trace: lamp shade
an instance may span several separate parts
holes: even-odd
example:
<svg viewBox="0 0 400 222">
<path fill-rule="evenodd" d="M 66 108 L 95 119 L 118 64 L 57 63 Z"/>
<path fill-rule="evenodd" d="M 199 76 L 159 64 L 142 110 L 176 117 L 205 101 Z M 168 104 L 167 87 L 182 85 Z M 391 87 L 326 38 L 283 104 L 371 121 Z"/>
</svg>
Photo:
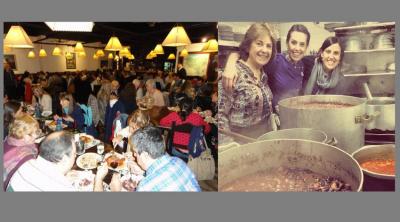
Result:
<svg viewBox="0 0 400 222">
<path fill-rule="evenodd" d="M 44 49 L 40 49 L 39 53 L 39 57 L 46 57 L 47 55 L 46 51 Z"/>
<path fill-rule="evenodd" d="M 122 47 L 124 48 L 120 51 L 119 52 L 119 56 L 122 57 L 127 57 L 131 54 L 129 50 L 129 47 Z"/>
<path fill-rule="evenodd" d="M 105 55 L 104 51 L 100 49 L 101 50 L 97 50 L 96 53 L 96 54 L 99 58 L 100 57 L 106 56 Z"/>
<path fill-rule="evenodd" d="M 74 52 L 78 53 L 83 52 L 84 52 L 84 48 L 81 42 L 77 42 L 75 48 L 74 47 Z"/>
<path fill-rule="evenodd" d="M 6 36 L 4 40 L 4 45 L 13 48 L 33 48 L 33 44 L 29 37 L 22 27 L 20 26 L 11 26 L 11 27 Z"/>
<path fill-rule="evenodd" d="M 93 59 L 97 60 L 99 57 L 95 54 L 97 53 L 93 54 Z"/>
<path fill-rule="evenodd" d="M 115 61 L 119 61 L 120 59 L 121 58 L 117 55 L 115 55 L 114 59 Z"/>
<path fill-rule="evenodd" d="M 61 56 L 61 49 L 59 47 L 55 47 L 53 50 L 52 55 L 55 56 Z"/>
<path fill-rule="evenodd" d="M 216 39 L 212 39 L 210 40 L 203 46 L 202 51 L 205 52 L 217 52 L 218 50 L 218 41 L 217 43 Z"/>
<path fill-rule="evenodd" d="M 164 40 L 162 44 L 164 46 L 179 46 L 190 45 L 191 43 L 191 42 L 186 32 L 182 26 L 177 26 L 173 28 L 172 29 Z"/>
<path fill-rule="evenodd" d="M 182 57 L 185 57 L 189 55 L 187 54 L 189 54 L 187 49 L 183 49 L 180 53 L 181 58 Z"/>
<path fill-rule="evenodd" d="M 175 60 L 176 59 L 175 55 L 171 53 L 168 57 L 168 60 Z"/>
<path fill-rule="evenodd" d="M 111 37 L 107 44 L 105 48 L 105 50 L 110 51 L 119 51 L 123 49 L 123 48 L 118 38 L 114 36 L 112 37 Z"/>
<path fill-rule="evenodd" d="M 33 50 L 29 51 L 29 52 L 27 56 L 29 58 L 35 58 L 35 54 Z"/>
<path fill-rule="evenodd" d="M 155 54 L 164 54 L 164 52 L 163 48 L 161 44 L 157 44 L 154 50 L 153 50 Z"/>
<path fill-rule="evenodd" d="M 128 58 L 128 59 L 133 60 L 135 59 L 134 55 L 132 53 Z"/>
<path fill-rule="evenodd" d="M 108 55 L 108 59 L 113 59 L 114 57 L 112 53 L 109 53 Z"/>
<path fill-rule="evenodd" d="M 68 59 L 72 59 L 73 57 L 72 53 L 71 52 L 67 52 L 65 55 L 66 58 Z"/>
<path fill-rule="evenodd" d="M 151 51 L 148 55 L 147 53 L 146 59 L 149 60 L 153 59 L 154 58 L 151 54 Z"/>
<path fill-rule="evenodd" d="M 150 53 L 150 54 L 152 57 L 153 58 L 157 57 L 157 55 L 154 51 L 153 49 Z"/>
</svg>

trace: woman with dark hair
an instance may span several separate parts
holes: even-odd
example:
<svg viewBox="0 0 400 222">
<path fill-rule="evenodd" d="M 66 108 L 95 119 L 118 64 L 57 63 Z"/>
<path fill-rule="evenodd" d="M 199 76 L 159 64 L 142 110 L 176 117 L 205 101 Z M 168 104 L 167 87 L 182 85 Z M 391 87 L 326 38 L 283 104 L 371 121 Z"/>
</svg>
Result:
<svg viewBox="0 0 400 222">
<path fill-rule="evenodd" d="M 236 61 L 235 72 L 237 75 L 237 80 L 233 87 L 231 94 L 228 94 L 220 84 L 219 88 L 223 91 L 219 94 L 218 109 L 219 128 L 232 131 L 237 133 L 256 138 L 261 135 L 273 129 L 272 121 L 273 117 L 272 97 L 272 93 L 268 84 L 268 78 L 266 73 L 264 72 L 263 67 L 273 60 L 276 52 L 276 43 L 269 28 L 266 24 L 258 23 L 254 23 L 247 31 L 244 38 L 239 47 L 239 53 L 240 59 Z"/>
<path fill-rule="evenodd" d="M 305 95 L 314 94 L 327 94 L 332 89 L 336 87 L 340 79 L 340 66 L 344 56 L 344 48 L 340 40 L 336 37 L 328 37 L 323 43 L 320 49 L 319 49 L 317 58 L 315 58 L 314 66 L 312 70 L 306 86 L 304 92 Z"/>
<path fill-rule="evenodd" d="M 203 119 L 198 113 L 193 112 L 193 100 L 184 96 L 178 103 L 179 111 L 177 112 L 173 112 L 169 114 L 160 120 L 160 126 L 171 127 L 175 122 L 175 126 L 177 126 L 188 123 L 194 126 L 204 126 L 204 133 L 207 134 L 210 132 L 211 128 Z M 184 146 L 188 146 L 190 138 L 190 134 L 178 132 L 174 133 L 173 144 L 178 144 Z M 179 157 L 187 162 L 188 154 L 188 150 L 186 149 L 177 148 L 173 147 L 172 150 L 172 155 Z"/>
<path fill-rule="evenodd" d="M 22 105 L 20 102 L 14 101 L 9 101 L 5 103 L 4 103 L 3 107 L 4 113 L 4 124 L 3 139 L 7 137 L 9 128 L 9 126 L 14 120 L 16 118 L 24 114 L 22 107 Z"/>
<path fill-rule="evenodd" d="M 84 129 L 85 121 L 84 115 L 83 111 L 78 104 L 75 103 L 71 94 L 64 93 L 60 93 L 59 97 L 60 101 L 60 104 L 62 108 L 62 117 L 57 116 L 59 115 L 54 115 L 54 120 L 57 120 L 58 118 L 62 118 L 63 121 L 69 128 L 72 128 L 77 129 L 82 132 L 85 132 L 85 127 Z"/>
<path fill-rule="evenodd" d="M 308 47 L 310 39 L 310 34 L 307 28 L 303 25 L 299 24 L 295 24 L 290 29 L 287 34 L 286 42 L 287 46 L 287 53 L 277 53 L 275 57 L 272 57 L 270 62 L 262 68 L 268 76 L 268 83 L 274 96 L 273 101 L 273 107 L 275 107 L 281 99 L 299 95 L 304 85 L 303 80 L 305 75 L 307 76 L 313 64 L 308 59 L 304 58 L 305 53 Z M 237 82 L 238 76 L 234 67 L 236 62 L 239 58 L 238 53 L 233 53 L 229 56 L 222 78 L 222 84 L 225 90 L 229 93 Z"/>
</svg>

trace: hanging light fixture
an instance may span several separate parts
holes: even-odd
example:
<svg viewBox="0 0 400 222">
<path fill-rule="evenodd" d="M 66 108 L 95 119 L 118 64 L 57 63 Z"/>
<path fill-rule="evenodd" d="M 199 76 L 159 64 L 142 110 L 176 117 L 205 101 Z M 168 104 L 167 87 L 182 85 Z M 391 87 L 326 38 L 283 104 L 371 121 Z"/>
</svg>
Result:
<svg viewBox="0 0 400 222">
<path fill-rule="evenodd" d="M 151 58 L 156 58 L 157 56 L 157 54 L 153 51 L 155 50 L 151 50 L 150 55 L 153 57 Z"/>
<path fill-rule="evenodd" d="M 180 56 L 183 57 L 189 56 L 187 55 L 189 54 L 187 49 L 185 48 L 180 52 Z"/>
<path fill-rule="evenodd" d="M 114 36 L 112 37 L 111 37 L 107 44 L 105 48 L 105 50 L 110 51 L 119 51 L 123 49 L 121 44 L 118 38 Z"/>
<path fill-rule="evenodd" d="M 4 40 L 4 45 L 13 48 L 33 48 L 33 44 L 29 37 L 22 27 L 20 26 L 11 26 L 11 27 L 6 36 Z"/>
<path fill-rule="evenodd" d="M 47 55 L 46 51 L 44 49 L 40 49 L 39 53 L 39 57 L 46 57 Z"/>
<path fill-rule="evenodd" d="M 59 47 L 55 47 L 52 52 L 52 55 L 55 56 L 61 56 L 61 49 Z"/>
<path fill-rule="evenodd" d="M 211 39 L 203 46 L 202 51 L 205 52 L 217 52 L 218 50 L 218 43 L 216 39 Z"/>
<path fill-rule="evenodd" d="M 79 53 L 84 52 L 84 48 L 81 42 L 77 42 L 75 48 L 74 47 L 74 52 Z"/>
<path fill-rule="evenodd" d="M 113 59 L 114 57 L 112 53 L 109 53 L 108 55 L 108 59 Z"/>
<path fill-rule="evenodd" d="M 150 60 L 154 58 L 151 53 L 152 52 L 149 52 L 146 57 L 147 60 Z"/>
<path fill-rule="evenodd" d="M 134 55 L 132 53 L 128 58 L 128 59 L 133 60 L 135 59 Z"/>
<path fill-rule="evenodd" d="M 177 26 L 173 28 L 172 29 L 164 40 L 162 44 L 164 46 L 179 46 L 190 45 L 191 43 L 191 42 L 185 30 L 182 26 Z"/>
<path fill-rule="evenodd" d="M 93 59 L 97 60 L 99 57 L 95 54 L 97 53 L 93 54 Z"/>
<path fill-rule="evenodd" d="M 96 55 L 99 57 L 101 57 L 105 56 L 105 54 L 103 50 L 100 49 L 96 51 Z"/>
<path fill-rule="evenodd" d="M 127 57 L 131 54 L 129 50 L 129 47 L 122 47 L 124 48 L 120 51 L 119 52 L 119 56 L 122 57 Z"/>
<path fill-rule="evenodd" d="M 176 58 L 174 54 L 172 53 L 168 56 L 168 60 L 175 60 Z"/>
<path fill-rule="evenodd" d="M 159 54 L 164 54 L 164 52 L 163 48 L 161 44 L 157 44 L 154 50 L 153 49 L 154 53 Z"/>
<path fill-rule="evenodd" d="M 120 59 L 121 58 L 117 55 L 115 55 L 114 59 L 115 61 L 119 61 Z"/>
<path fill-rule="evenodd" d="M 33 50 L 29 51 L 29 52 L 27 56 L 29 58 L 33 58 L 31 59 L 35 58 L 35 54 Z"/>
</svg>

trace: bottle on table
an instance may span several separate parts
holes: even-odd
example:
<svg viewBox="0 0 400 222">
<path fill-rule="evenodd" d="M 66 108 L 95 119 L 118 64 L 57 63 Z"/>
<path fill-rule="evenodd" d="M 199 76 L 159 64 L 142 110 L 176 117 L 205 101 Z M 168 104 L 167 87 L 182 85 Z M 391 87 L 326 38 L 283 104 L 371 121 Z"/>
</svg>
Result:
<svg viewBox="0 0 400 222">
<path fill-rule="evenodd" d="M 62 119 L 60 118 L 58 118 L 56 124 L 56 131 L 62 131 Z"/>
</svg>

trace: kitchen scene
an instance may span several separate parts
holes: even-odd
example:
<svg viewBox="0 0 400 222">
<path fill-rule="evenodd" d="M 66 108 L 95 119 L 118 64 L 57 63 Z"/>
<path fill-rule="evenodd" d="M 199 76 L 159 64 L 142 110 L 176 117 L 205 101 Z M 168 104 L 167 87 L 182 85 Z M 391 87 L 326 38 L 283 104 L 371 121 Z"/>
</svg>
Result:
<svg viewBox="0 0 400 222">
<path fill-rule="evenodd" d="M 224 192 L 286 192 L 395 191 L 395 22 L 218 22 L 219 49 L 218 82 L 218 122 L 219 134 L 218 161 L 219 177 L 218 190 Z"/>
<path fill-rule="evenodd" d="M 3 129 L 4 163 L 3 190 L 8 192 L 27 191 L 63 191 L 146 192 L 168 191 L 179 192 L 217 191 L 217 125 L 214 117 L 217 112 L 217 55 L 218 50 L 216 22 L 48 22 L 25 22 L 4 22 L 3 49 L 4 54 Z"/>
</svg>

